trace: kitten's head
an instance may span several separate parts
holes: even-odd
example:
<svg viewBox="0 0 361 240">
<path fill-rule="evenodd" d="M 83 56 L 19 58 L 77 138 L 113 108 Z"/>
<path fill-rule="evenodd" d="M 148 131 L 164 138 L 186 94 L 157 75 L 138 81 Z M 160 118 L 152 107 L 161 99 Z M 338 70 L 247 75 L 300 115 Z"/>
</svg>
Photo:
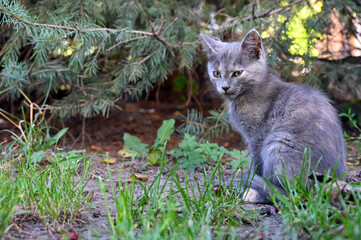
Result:
<svg viewBox="0 0 361 240">
<path fill-rule="evenodd" d="M 201 39 L 203 50 L 208 57 L 208 70 L 209 76 L 218 93 L 227 98 L 234 99 L 244 94 L 260 83 L 261 82 L 266 71 L 266 58 L 260 34 L 254 29 L 249 32 L 241 42 L 236 42 L 228 43 L 217 40 L 205 34 L 201 34 Z"/>
</svg>

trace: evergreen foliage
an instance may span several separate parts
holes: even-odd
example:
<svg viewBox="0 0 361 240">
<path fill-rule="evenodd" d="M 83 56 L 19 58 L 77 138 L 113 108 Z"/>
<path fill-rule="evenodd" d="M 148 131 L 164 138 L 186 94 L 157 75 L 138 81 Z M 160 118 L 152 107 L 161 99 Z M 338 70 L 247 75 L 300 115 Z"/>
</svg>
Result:
<svg viewBox="0 0 361 240">
<path fill-rule="evenodd" d="M 137 100 L 143 97 L 175 72 L 186 75 L 192 82 L 192 75 L 197 74 L 197 66 L 205 63 L 205 59 L 201 53 L 198 38 L 199 32 L 205 32 L 226 40 L 240 40 L 249 29 L 256 27 L 262 34 L 268 53 L 269 63 L 280 72 L 283 78 L 288 81 L 299 81 L 304 80 L 309 84 L 325 88 L 332 82 L 337 83 L 350 81 L 356 86 L 361 72 L 359 56 L 355 56 L 345 50 L 341 61 L 335 61 L 331 51 L 327 57 L 320 60 L 321 53 L 315 48 L 315 43 L 320 41 L 333 27 L 335 17 L 339 21 L 347 38 L 357 39 L 360 29 L 361 2 L 357 0 L 308 1 L 304 0 L 248 1 L 204 1 L 198 0 L 188 1 L 106 0 L 102 1 L 88 0 L 43 0 L 39 1 L 27 0 L 21 1 L 0 0 L 0 95 L 2 104 L 21 98 L 21 91 L 35 99 L 42 99 L 50 87 L 51 95 L 47 103 L 47 109 L 64 118 L 79 114 L 89 117 L 99 114 L 106 115 L 118 99 Z M 351 87 L 352 97 L 357 98 L 359 93 Z M 213 116 L 218 117 L 216 111 Z"/>
<path fill-rule="evenodd" d="M 187 133 L 191 135 L 196 136 L 200 142 L 205 139 L 210 139 L 208 138 L 216 137 L 221 134 L 229 132 L 230 128 L 228 121 L 228 108 L 223 105 L 218 109 L 214 109 L 209 111 L 210 116 L 204 117 L 202 113 L 197 111 L 196 109 L 187 110 L 187 116 L 181 115 L 183 123 L 179 126 L 177 130 L 180 135 L 184 135 Z"/>
</svg>

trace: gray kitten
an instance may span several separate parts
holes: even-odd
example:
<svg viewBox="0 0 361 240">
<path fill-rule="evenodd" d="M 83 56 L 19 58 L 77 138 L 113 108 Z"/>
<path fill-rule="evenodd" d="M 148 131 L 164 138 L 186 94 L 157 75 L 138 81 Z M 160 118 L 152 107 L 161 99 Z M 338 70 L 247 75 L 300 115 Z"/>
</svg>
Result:
<svg viewBox="0 0 361 240">
<path fill-rule="evenodd" d="M 282 191 L 284 191 L 277 175 L 284 175 L 285 172 L 292 181 L 296 175 L 300 175 L 305 149 L 309 148 L 311 152 L 311 171 L 315 169 L 318 162 L 317 172 L 323 173 L 329 169 L 332 174 L 335 167 L 336 176 L 342 175 L 346 171 L 345 156 L 345 147 L 341 125 L 337 114 L 327 98 L 319 91 L 313 88 L 293 83 L 283 82 L 272 69 L 267 66 L 265 53 L 259 33 L 253 29 L 245 36 L 242 42 L 233 42 L 229 43 L 216 40 L 206 34 L 201 34 L 202 47 L 208 58 L 208 71 L 210 79 L 219 94 L 228 102 L 231 125 L 245 138 L 252 161 L 250 173 L 255 175 L 249 191 L 244 197 L 245 200 L 253 202 L 268 202 L 268 198 L 271 191 L 265 184 L 264 178 L 268 179 L 272 184 Z M 285 169 L 281 166 L 284 161 Z"/>
</svg>

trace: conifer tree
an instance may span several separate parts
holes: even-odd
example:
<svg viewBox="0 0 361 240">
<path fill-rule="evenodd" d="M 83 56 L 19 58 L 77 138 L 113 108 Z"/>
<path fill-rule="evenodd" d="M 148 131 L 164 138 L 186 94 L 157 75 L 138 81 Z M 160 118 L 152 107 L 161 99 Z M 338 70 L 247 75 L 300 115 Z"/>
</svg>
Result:
<svg viewBox="0 0 361 240">
<path fill-rule="evenodd" d="M 258 0 L 227 1 L 179 0 L 170 1 L 164 0 L 153 1 L 143 0 L 43 0 L 39 1 L 27 0 L 0 0 L 0 95 L 1 106 L 21 97 L 21 90 L 40 102 L 50 90 L 50 97 L 47 103 L 47 109 L 64 118 L 80 114 L 85 117 L 108 113 L 118 99 L 138 100 L 160 84 L 168 79 L 171 74 L 178 72 L 188 78 L 188 88 L 192 86 L 199 72 L 195 71 L 199 65 L 205 64 L 205 58 L 201 53 L 198 38 L 200 32 L 205 32 L 224 40 L 240 40 L 249 29 L 256 28 L 261 32 L 268 55 L 268 63 L 277 70 L 286 81 L 302 81 L 325 89 L 331 83 L 358 86 L 361 72 L 359 51 L 361 2 L 357 0 L 340 1 L 336 0 L 278 0 L 274 1 Z M 328 46 L 326 41 L 337 24 L 342 27 L 342 54 L 336 57 L 330 49 L 316 45 Z M 360 98 L 357 88 L 350 89 L 351 98 Z M 62 93 L 60 98 L 55 96 L 58 92 Z"/>
</svg>

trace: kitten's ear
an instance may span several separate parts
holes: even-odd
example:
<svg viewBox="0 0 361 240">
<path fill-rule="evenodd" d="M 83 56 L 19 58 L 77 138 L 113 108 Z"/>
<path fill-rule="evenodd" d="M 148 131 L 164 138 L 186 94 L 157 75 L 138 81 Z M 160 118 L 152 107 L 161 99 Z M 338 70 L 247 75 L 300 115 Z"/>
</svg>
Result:
<svg viewBox="0 0 361 240">
<path fill-rule="evenodd" d="M 219 51 L 222 46 L 222 42 L 215 39 L 205 34 L 201 33 L 200 36 L 200 38 L 202 45 L 204 53 L 210 58 L 213 56 L 217 55 Z"/>
<path fill-rule="evenodd" d="M 241 44 L 242 53 L 247 57 L 250 62 L 254 60 L 256 60 L 260 59 L 264 57 L 264 50 L 261 37 L 257 30 L 253 29 L 246 34 Z"/>
</svg>

